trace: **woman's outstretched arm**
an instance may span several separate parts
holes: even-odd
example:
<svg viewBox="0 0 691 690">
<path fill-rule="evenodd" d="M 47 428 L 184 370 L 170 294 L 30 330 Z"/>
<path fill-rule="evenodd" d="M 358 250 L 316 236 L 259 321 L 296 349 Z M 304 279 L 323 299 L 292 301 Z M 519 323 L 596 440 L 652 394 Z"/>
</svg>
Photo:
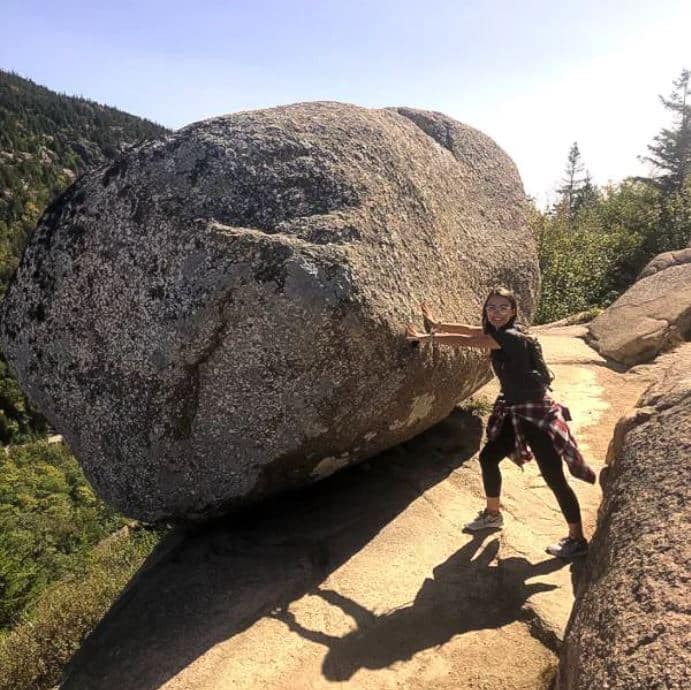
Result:
<svg viewBox="0 0 691 690">
<path fill-rule="evenodd" d="M 449 334 L 456 334 L 470 336 L 479 336 L 484 334 L 482 327 L 476 327 L 458 323 L 444 322 L 440 322 L 436 330 L 442 332 Z"/>
<path fill-rule="evenodd" d="M 471 347 L 487 349 L 500 349 L 499 344 L 489 335 L 482 333 L 479 335 L 466 335 L 441 332 L 437 332 L 430 334 L 419 332 L 412 324 L 408 324 L 406 328 L 406 339 L 410 341 L 428 341 L 456 347 Z"/>
<path fill-rule="evenodd" d="M 439 332 L 434 333 L 433 341 L 441 345 L 448 345 L 456 347 L 471 347 L 487 349 L 500 349 L 499 344 L 490 336 L 484 333 L 481 328 L 477 335 L 467 335 L 455 333 Z"/>
<path fill-rule="evenodd" d="M 456 334 L 470 336 L 479 336 L 484 334 L 482 327 L 471 326 L 459 323 L 442 321 L 437 319 L 432 313 L 428 303 L 424 302 L 421 305 L 422 312 L 426 322 L 426 326 L 428 329 L 449 334 Z"/>
</svg>

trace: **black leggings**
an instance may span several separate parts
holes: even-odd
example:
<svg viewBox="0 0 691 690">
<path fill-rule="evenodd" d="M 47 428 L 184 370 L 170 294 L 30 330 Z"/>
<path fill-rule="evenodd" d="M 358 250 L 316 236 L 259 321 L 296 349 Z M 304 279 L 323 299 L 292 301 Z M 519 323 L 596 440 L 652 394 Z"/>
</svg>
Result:
<svg viewBox="0 0 691 690">
<path fill-rule="evenodd" d="M 567 482 L 563 472 L 562 459 L 557 453 L 548 434 L 533 424 L 522 420 L 522 428 L 526 441 L 532 450 L 542 475 L 547 484 L 554 493 L 563 515 L 568 523 L 577 523 L 581 520 L 579 504 L 575 494 Z M 501 489 L 501 474 L 499 468 L 500 461 L 509 455 L 514 446 L 514 430 L 511 422 L 507 417 L 497 438 L 487 443 L 480 452 L 479 460 L 481 465 L 483 481 L 486 496 L 492 498 L 499 497 Z"/>
</svg>

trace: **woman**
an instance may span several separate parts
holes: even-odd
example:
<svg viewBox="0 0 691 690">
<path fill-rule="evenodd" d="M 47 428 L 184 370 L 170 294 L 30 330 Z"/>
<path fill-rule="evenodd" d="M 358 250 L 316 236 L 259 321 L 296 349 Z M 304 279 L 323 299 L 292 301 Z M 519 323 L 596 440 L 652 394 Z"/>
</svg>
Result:
<svg viewBox="0 0 691 690">
<path fill-rule="evenodd" d="M 483 307 L 481 327 L 437 321 L 426 304 L 421 305 L 428 333 L 418 332 L 411 323 L 405 328 L 408 341 L 426 341 L 435 344 L 489 349 L 492 366 L 500 382 L 501 390 L 488 423 L 487 434 L 488 439 L 479 456 L 487 505 L 465 528 L 470 531 L 502 527 L 503 519 L 500 509 L 501 476 L 498 463 L 507 456 L 520 465 L 535 456 L 542 475 L 553 492 L 568 525 L 568 536 L 546 549 L 551 555 L 567 559 L 585 555 L 588 543 L 584 537 L 578 501 L 563 473 L 562 458 L 566 461 L 572 475 L 591 483 L 595 483 L 595 474 L 584 462 L 566 422 L 569 418 L 568 410 L 550 398 L 544 379 L 535 368 L 534 345 L 521 327 L 516 324 L 517 304 L 514 294 L 504 286 L 491 290 Z"/>
</svg>

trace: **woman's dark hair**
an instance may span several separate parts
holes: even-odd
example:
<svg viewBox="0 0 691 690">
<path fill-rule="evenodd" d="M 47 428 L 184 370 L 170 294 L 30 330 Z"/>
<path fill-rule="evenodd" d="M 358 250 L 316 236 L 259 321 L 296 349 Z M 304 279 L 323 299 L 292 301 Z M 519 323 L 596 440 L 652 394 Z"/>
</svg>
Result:
<svg viewBox="0 0 691 690">
<path fill-rule="evenodd" d="M 505 328 L 512 328 L 516 319 L 517 313 L 517 301 L 513 292 L 508 288 L 501 286 L 497 286 L 492 289 L 488 295 L 482 307 L 482 327 L 484 333 L 490 333 L 496 329 L 489 321 L 487 317 L 486 308 L 490 298 L 497 296 L 505 298 L 510 302 L 512 309 L 516 312 L 506 325 Z"/>
</svg>

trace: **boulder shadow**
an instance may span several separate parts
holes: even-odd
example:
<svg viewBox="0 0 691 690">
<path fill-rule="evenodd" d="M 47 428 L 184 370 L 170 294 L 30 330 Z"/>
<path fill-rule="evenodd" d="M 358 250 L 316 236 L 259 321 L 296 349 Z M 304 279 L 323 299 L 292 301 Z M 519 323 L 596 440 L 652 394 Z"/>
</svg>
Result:
<svg viewBox="0 0 691 690">
<path fill-rule="evenodd" d="M 365 546 L 375 535 L 430 487 L 444 480 L 478 451 L 482 436 L 481 419 L 457 408 L 449 417 L 416 438 L 305 489 L 268 500 L 252 509 L 191 529 L 174 531 L 159 545 L 68 664 L 60 687 L 64 690 L 156 690 L 214 646 L 237 635 L 274 610 L 287 611 L 291 602 L 318 589 L 327 576 Z M 453 590 L 452 563 L 442 569 L 441 581 Z M 423 601 L 440 594 L 429 595 L 429 586 L 420 591 Z M 455 556 L 460 564 L 466 560 L 466 551 Z"/>
</svg>

